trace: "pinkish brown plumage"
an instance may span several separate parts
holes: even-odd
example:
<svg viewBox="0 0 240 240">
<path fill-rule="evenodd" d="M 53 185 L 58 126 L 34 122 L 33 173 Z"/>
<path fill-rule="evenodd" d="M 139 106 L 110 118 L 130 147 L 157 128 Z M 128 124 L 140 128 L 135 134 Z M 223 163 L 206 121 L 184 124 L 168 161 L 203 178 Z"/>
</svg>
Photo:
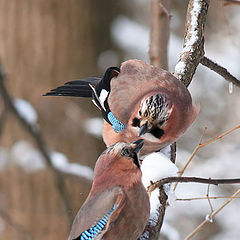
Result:
<svg viewBox="0 0 240 240">
<path fill-rule="evenodd" d="M 108 101 L 110 109 L 119 121 L 126 125 L 126 129 L 117 133 L 105 122 L 104 126 L 103 135 L 104 140 L 107 146 L 115 143 L 119 141 L 131 142 L 139 138 L 141 127 L 145 130 L 144 134 L 140 137 L 146 141 L 140 154 L 144 155 L 158 150 L 177 140 L 187 129 L 197 117 L 199 109 L 192 104 L 191 96 L 186 87 L 171 74 L 164 70 L 145 63 L 139 60 L 128 60 L 122 64 L 119 75 L 111 80 L 111 90 Z M 159 119 L 155 116 L 159 113 Z M 159 111 L 155 110 L 159 107 Z"/>
<path fill-rule="evenodd" d="M 137 152 L 141 149 L 144 140 L 138 140 L 137 142 L 130 144 L 122 143 L 118 143 L 108 148 L 98 159 L 95 167 L 93 184 L 88 197 L 75 218 L 69 238 L 69 240 L 77 239 L 92 240 L 102 239 L 107 240 L 121 240 L 125 239 L 132 240 L 136 240 L 141 234 L 148 221 L 150 209 L 148 195 L 142 183 L 141 178 L 142 176 L 138 160 Z"/>
<path fill-rule="evenodd" d="M 134 59 L 122 63 L 121 68 L 109 68 L 102 78 L 90 78 L 70 82 L 58 88 L 51 91 L 47 95 L 59 96 L 60 95 L 66 96 L 91 97 L 93 92 L 93 101 L 100 109 L 105 120 L 103 132 L 103 139 L 107 146 L 111 145 L 118 142 L 131 142 L 143 137 L 145 141 L 144 147 L 141 151 L 141 156 L 158 150 L 174 142 L 184 133 L 197 117 L 199 110 L 192 102 L 191 95 L 185 86 L 169 72 L 151 65 L 139 60 Z"/>
</svg>

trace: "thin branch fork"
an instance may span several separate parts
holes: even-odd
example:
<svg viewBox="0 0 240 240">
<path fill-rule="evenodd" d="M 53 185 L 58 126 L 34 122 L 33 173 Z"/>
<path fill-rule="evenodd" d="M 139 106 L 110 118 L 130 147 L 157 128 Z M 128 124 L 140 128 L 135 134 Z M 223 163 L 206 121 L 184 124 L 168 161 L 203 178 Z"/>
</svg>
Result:
<svg viewBox="0 0 240 240">
<path fill-rule="evenodd" d="M 189 177 L 166 177 L 168 178 L 164 178 L 156 182 L 151 184 L 148 188 L 148 192 L 151 192 L 163 185 L 166 184 L 175 182 L 184 183 L 190 182 L 195 183 L 210 184 L 214 185 L 225 184 L 240 184 L 240 178 L 230 179 L 215 179 L 207 178 Z"/>
<path fill-rule="evenodd" d="M 210 214 L 208 219 L 206 219 L 196 228 L 185 238 L 185 240 L 189 240 L 193 238 L 208 222 L 209 224 L 209 218 L 210 219 L 212 219 L 225 207 L 234 199 L 240 194 L 240 189 L 236 191 L 225 203 L 216 210 Z"/>
<path fill-rule="evenodd" d="M 231 129 L 223 133 L 216 137 L 209 140 L 204 143 L 202 143 L 202 140 L 207 128 L 204 128 L 204 130 L 200 138 L 198 145 L 196 146 L 189 159 L 184 166 L 179 172 L 178 176 L 181 177 L 188 166 L 193 159 L 199 149 L 204 147 L 214 142 L 215 142 L 220 139 L 234 131 L 240 128 L 240 124 L 237 125 Z M 177 181 L 174 187 L 174 191 L 175 190 L 177 186 Z"/>
</svg>

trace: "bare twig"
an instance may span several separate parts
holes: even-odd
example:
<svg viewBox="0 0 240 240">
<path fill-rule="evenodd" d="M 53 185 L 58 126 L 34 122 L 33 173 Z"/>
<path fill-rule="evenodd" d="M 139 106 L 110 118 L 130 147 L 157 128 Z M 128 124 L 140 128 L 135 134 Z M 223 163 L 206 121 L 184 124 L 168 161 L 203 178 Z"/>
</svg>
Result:
<svg viewBox="0 0 240 240">
<path fill-rule="evenodd" d="M 171 15 L 169 10 L 170 9 L 166 7 L 165 4 L 162 3 L 162 0 L 159 0 L 159 4 L 161 8 L 164 13 L 165 15 L 166 13 L 166 16 L 170 19 L 171 19 Z"/>
<path fill-rule="evenodd" d="M 186 201 L 201 200 L 211 199 L 215 200 L 218 199 L 231 198 L 231 196 L 215 196 L 213 197 L 207 197 L 209 198 L 205 197 L 200 197 L 186 198 L 177 198 L 176 201 Z M 240 199 L 240 197 L 235 197 L 238 198 Z"/>
<path fill-rule="evenodd" d="M 238 0 L 223 0 L 224 2 L 223 6 L 232 5 L 240 5 L 240 1 Z"/>
<path fill-rule="evenodd" d="M 229 134 L 234 131 L 240 128 L 240 124 L 237 125 L 231 129 L 214 138 L 204 143 L 199 144 L 199 148 L 201 148 L 205 147 L 205 146 L 217 141 L 218 140 L 222 138 L 228 134 Z"/>
<path fill-rule="evenodd" d="M 7 224 L 8 224 L 19 233 L 23 235 L 24 235 L 25 239 L 27 240 L 31 240 L 32 238 L 29 231 L 25 229 L 25 227 L 19 223 L 15 222 L 8 213 L 4 211 L 1 208 L 0 212 L 0 216 L 4 219 Z"/>
<path fill-rule="evenodd" d="M 240 189 L 234 193 L 225 203 L 211 214 L 210 215 L 210 219 L 212 219 L 227 205 L 240 193 Z M 185 240 L 189 240 L 199 232 L 209 221 L 210 220 L 205 219 L 196 229 L 185 238 Z"/>
<path fill-rule="evenodd" d="M 175 71 L 174 75 L 180 80 L 187 86 L 189 85 L 192 79 L 194 74 L 197 67 L 204 55 L 204 28 L 206 20 L 207 12 L 208 12 L 209 0 L 190 0 L 188 5 L 187 16 L 185 26 L 185 32 L 183 49 L 179 61 L 175 67 Z"/>
<path fill-rule="evenodd" d="M 235 85 L 239 87 L 240 87 L 240 80 L 236 78 L 231 74 L 229 73 L 227 69 L 214 62 L 210 59 L 206 57 L 203 57 L 201 60 L 201 64 L 209 68 L 220 75 L 226 80 L 233 83 Z"/>
<path fill-rule="evenodd" d="M 214 138 L 210 140 L 205 142 L 206 143 L 202 143 L 202 139 L 205 133 L 207 128 L 205 128 L 201 136 L 198 144 L 195 148 L 186 164 L 184 166 L 179 172 L 178 176 L 180 176 L 181 177 L 188 166 L 196 154 L 199 149 L 204 147 L 222 138 L 228 134 L 240 128 L 240 124 L 237 125 L 231 129 Z M 177 186 L 177 182 L 174 187 L 174 191 L 175 190 Z"/>
<path fill-rule="evenodd" d="M 166 177 L 168 178 L 164 178 L 156 182 L 151 184 L 148 188 L 148 191 L 151 192 L 155 190 L 157 188 L 163 185 L 168 183 L 179 182 L 179 183 L 188 182 L 198 183 L 207 184 L 217 185 L 222 184 L 240 184 L 240 178 L 230 179 L 211 179 L 207 178 L 189 177 Z"/>
<path fill-rule="evenodd" d="M 64 185 L 64 180 L 60 172 L 54 168 L 50 156 L 50 152 L 46 144 L 45 143 L 41 134 L 36 127 L 36 126 L 30 124 L 21 116 L 17 110 L 14 105 L 11 97 L 7 90 L 7 89 L 4 83 L 5 76 L 4 71 L 1 71 L 4 67 L 0 64 L 0 93 L 4 101 L 5 106 L 8 110 L 12 112 L 16 118 L 25 129 L 30 135 L 38 147 L 41 153 L 45 159 L 47 164 L 52 170 L 54 177 L 55 182 L 57 189 L 58 190 L 65 209 L 66 215 L 68 219 L 69 226 L 69 228 L 72 221 L 71 209 L 72 209 L 68 200 L 66 191 Z"/>
<path fill-rule="evenodd" d="M 179 172 L 178 176 L 180 176 L 180 178 L 183 174 L 185 170 L 192 160 L 199 148 L 199 145 L 201 145 L 203 137 L 207 129 L 208 128 L 204 128 L 204 130 L 200 138 L 199 142 L 197 146 L 192 153 L 189 159 L 184 166 Z M 174 187 L 174 191 L 176 189 L 177 183 L 176 183 Z"/>
<path fill-rule="evenodd" d="M 210 189 L 210 184 L 208 184 L 206 197 L 208 201 L 210 207 L 211 213 L 212 214 L 213 210 L 214 212 L 213 207 L 211 203 L 209 195 Z"/>
</svg>

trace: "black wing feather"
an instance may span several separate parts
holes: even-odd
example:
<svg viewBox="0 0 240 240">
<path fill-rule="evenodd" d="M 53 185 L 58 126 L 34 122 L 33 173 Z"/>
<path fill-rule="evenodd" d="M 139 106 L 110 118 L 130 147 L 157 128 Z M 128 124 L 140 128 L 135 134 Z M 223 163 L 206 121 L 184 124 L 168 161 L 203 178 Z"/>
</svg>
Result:
<svg viewBox="0 0 240 240">
<path fill-rule="evenodd" d="M 89 78 L 77 80 L 75 80 L 68 82 L 63 85 L 51 90 L 42 96 L 63 96 L 82 97 L 91 98 L 92 96 L 92 90 L 89 85 L 90 84 L 95 87 L 96 87 L 101 80 L 103 78 L 99 77 L 89 77 Z"/>
</svg>

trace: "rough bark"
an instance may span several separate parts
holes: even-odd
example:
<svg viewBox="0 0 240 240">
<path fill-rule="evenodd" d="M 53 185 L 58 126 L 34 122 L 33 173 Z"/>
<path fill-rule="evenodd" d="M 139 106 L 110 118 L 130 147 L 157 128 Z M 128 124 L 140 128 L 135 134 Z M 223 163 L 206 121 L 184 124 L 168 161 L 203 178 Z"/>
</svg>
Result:
<svg viewBox="0 0 240 240">
<path fill-rule="evenodd" d="M 181 54 L 180 59 L 175 68 L 175 76 L 180 80 L 187 86 L 189 85 L 192 79 L 197 67 L 204 55 L 204 28 L 206 20 L 207 12 L 208 12 L 209 0 L 190 0 L 188 6 L 187 14 L 186 18 L 185 27 L 184 42 L 183 49 Z"/>
</svg>

